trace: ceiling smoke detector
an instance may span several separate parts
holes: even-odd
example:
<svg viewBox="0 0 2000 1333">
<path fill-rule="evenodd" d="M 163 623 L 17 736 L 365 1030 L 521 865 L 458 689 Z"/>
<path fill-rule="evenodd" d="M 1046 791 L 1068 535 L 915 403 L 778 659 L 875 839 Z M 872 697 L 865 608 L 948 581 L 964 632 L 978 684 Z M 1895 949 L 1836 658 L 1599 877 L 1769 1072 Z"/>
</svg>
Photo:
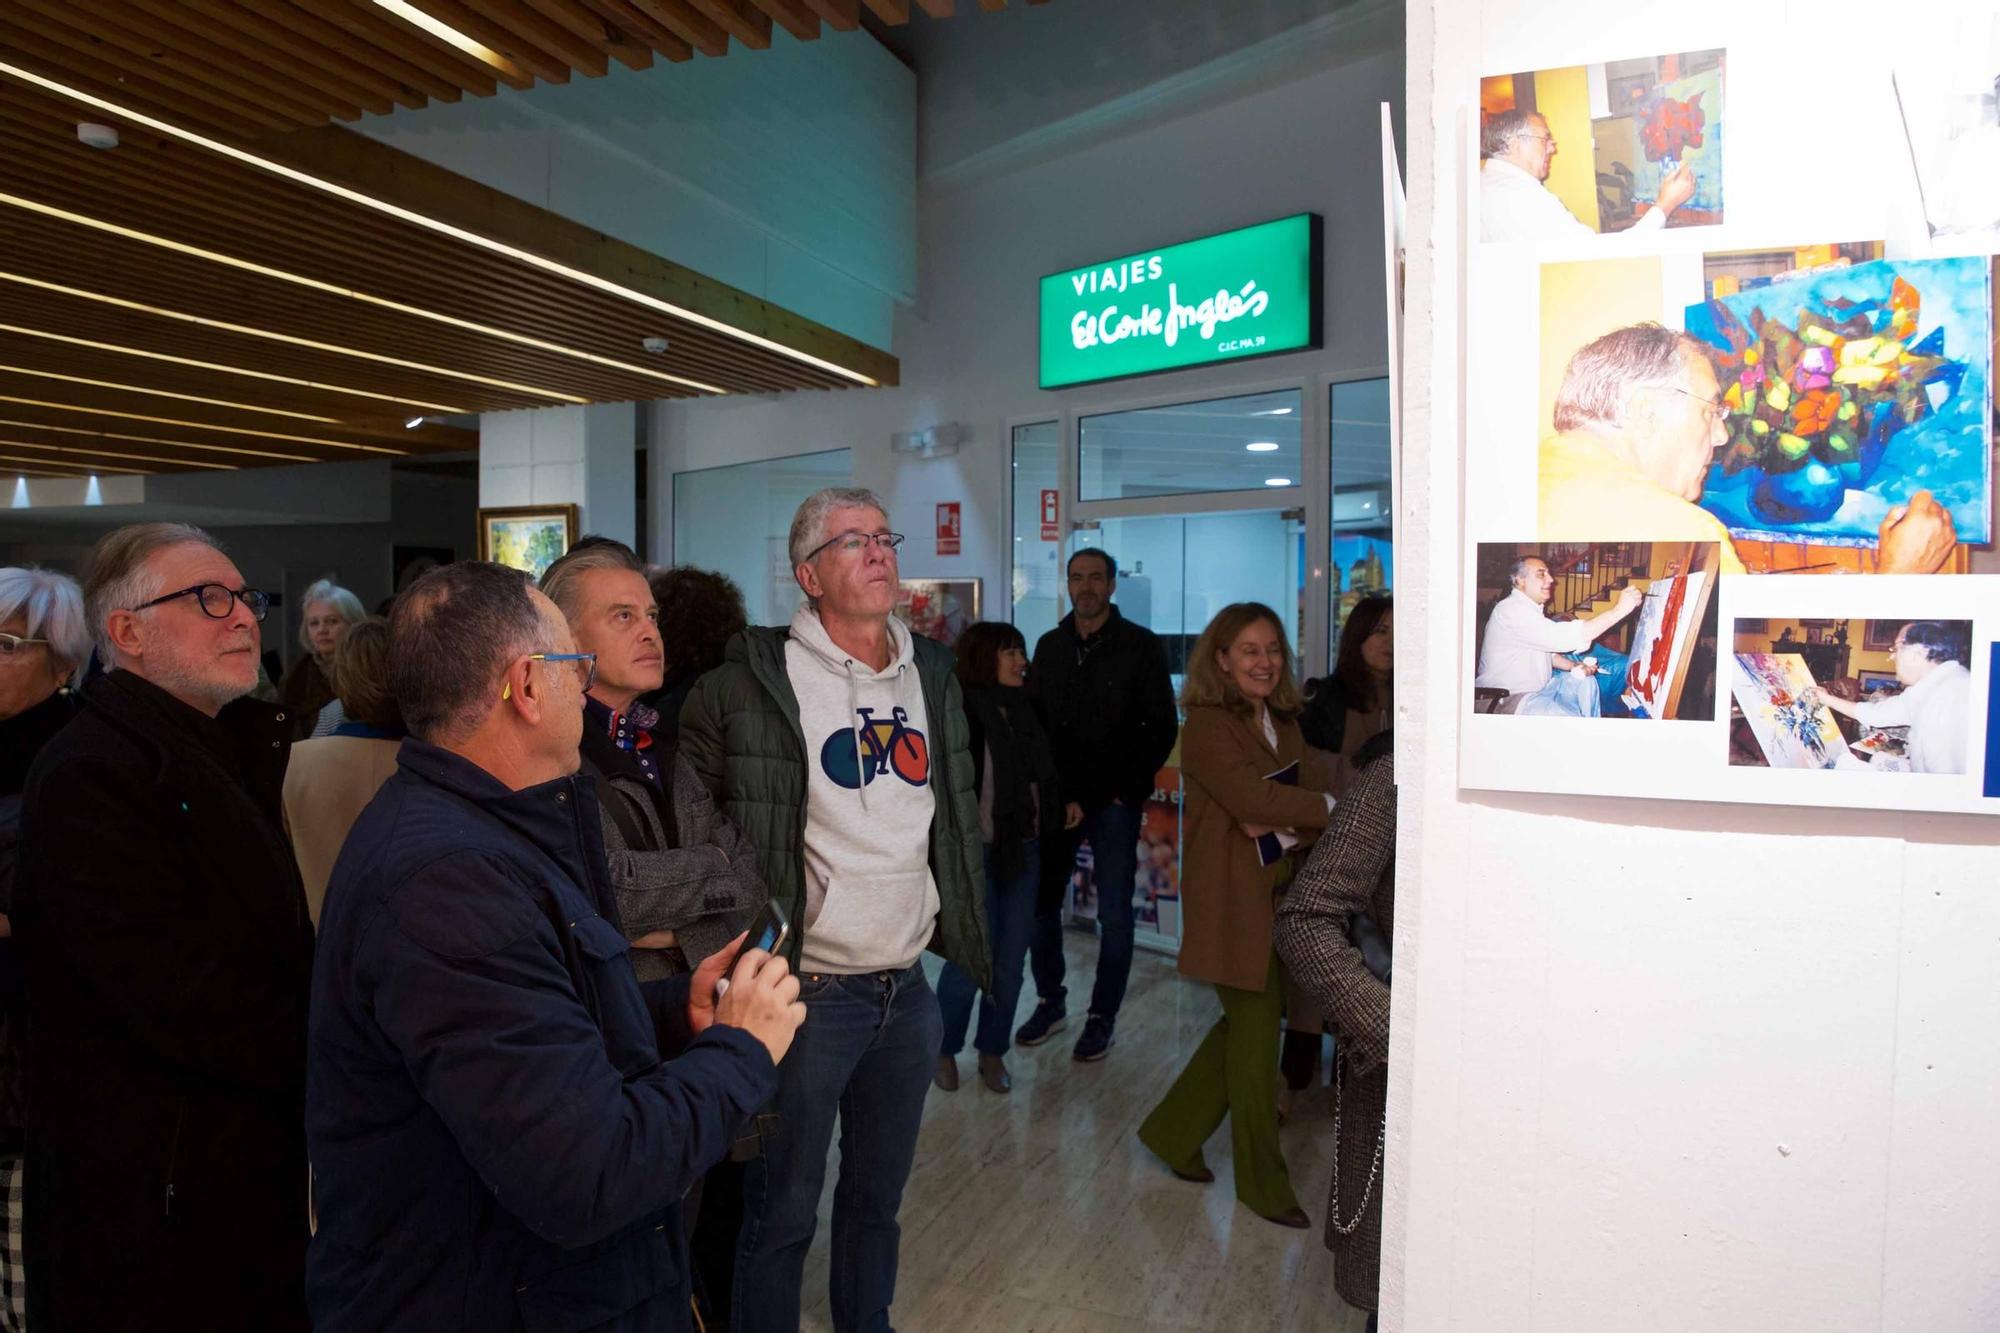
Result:
<svg viewBox="0 0 2000 1333">
<path fill-rule="evenodd" d="M 101 123 L 83 122 L 77 125 L 77 138 L 85 145 L 100 149 L 113 149 L 119 146 L 120 138 L 116 128 Z"/>
</svg>

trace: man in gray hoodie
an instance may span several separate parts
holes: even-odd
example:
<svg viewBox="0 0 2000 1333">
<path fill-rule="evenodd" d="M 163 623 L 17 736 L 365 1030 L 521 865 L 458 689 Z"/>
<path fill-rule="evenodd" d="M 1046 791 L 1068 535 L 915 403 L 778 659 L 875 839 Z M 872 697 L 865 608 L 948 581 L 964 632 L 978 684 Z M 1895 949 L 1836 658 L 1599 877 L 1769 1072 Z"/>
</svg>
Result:
<svg viewBox="0 0 2000 1333">
<path fill-rule="evenodd" d="M 734 1328 L 747 1333 L 797 1329 L 804 1261 L 812 1240 L 835 1124 L 841 1132 L 841 1172 L 834 1203 L 831 1311 L 836 1330 L 888 1329 L 897 1267 L 900 1205 L 942 1028 L 936 1000 L 917 960 L 927 946 L 967 969 L 982 986 L 989 976 L 978 821 L 968 731 L 948 649 L 912 635 L 892 614 L 898 591 L 897 545 L 879 498 L 865 489 L 833 488 L 808 497 L 793 519 L 789 545 L 796 578 L 807 599 L 786 629 L 753 628 L 731 641 L 723 666 L 698 681 L 682 713 L 680 750 L 756 847 L 764 879 L 794 925 L 788 947 L 809 1015 L 781 1072 L 760 1158 L 749 1169 L 733 1312 Z"/>
</svg>

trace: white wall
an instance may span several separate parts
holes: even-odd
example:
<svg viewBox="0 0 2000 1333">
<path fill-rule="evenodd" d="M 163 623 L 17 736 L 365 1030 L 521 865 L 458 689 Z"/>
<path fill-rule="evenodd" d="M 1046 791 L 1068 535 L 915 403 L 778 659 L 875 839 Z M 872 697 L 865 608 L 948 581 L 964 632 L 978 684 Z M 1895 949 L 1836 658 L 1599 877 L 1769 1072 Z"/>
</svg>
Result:
<svg viewBox="0 0 2000 1333">
<path fill-rule="evenodd" d="M 638 407 L 623 403 L 485 413 L 480 416 L 479 502 L 482 507 L 577 504 L 579 536 L 592 533 L 628 543 L 635 541 L 639 499 L 636 495 L 636 456 L 641 438 Z"/>
<path fill-rule="evenodd" d="M 1379 102 L 1401 99 L 1401 14 L 1373 12 L 1345 37 L 1348 58 L 1226 101 L 1194 97 L 1165 119 L 1140 116 L 1124 133 L 1014 172 L 925 197 L 920 219 L 921 298 L 899 317 L 894 347 L 902 361 L 902 388 L 884 391 L 814 393 L 653 404 L 653 465 L 662 474 L 824 449 L 853 448 L 856 482 L 882 491 L 909 540 L 901 565 L 908 577 L 980 577 L 989 615 L 1005 605 L 1008 418 L 1114 406 L 1171 392 L 1195 399 L 1277 379 L 1382 367 Z M 1327 338 L 1325 350 L 1058 393 L 1036 389 L 1037 280 L 1043 273 L 1310 209 L 1326 215 Z M 929 461 L 891 454 L 890 435 L 948 421 L 970 428 L 957 457 Z M 935 503 L 963 502 L 963 556 L 935 556 L 931 522 Z M 655 511 L 654 559 L 672 550 L 670 502 L 663 497 Z"/>
<path fill-rule="evenodd" d="M 1459 408 L 1466 368 L 1457 234 L 1462 116 L 1480 74 L 1731 43 L 1732 94 L 1788 77 L 1831 88 L 1882 73 L 1873 48 L 1846 39 L 1871 29 L 1871 9 L 1855 4 L 1607 6 L 1592 0 L 1418 0 L 1410 6 L 1410 263 L 1403 511 L 1398 517 L 1400 780 L 1397 955 L 1384 1282 L 1385 1330 L 1464 1330 L 1994 1330 L 2000 1321 L 2000 826 L 1973 818 L 1595 799 L 1499 796 L 1458 790 L 1455 771 L 1462 588 L 1461 451 L 1480 438 Z M 1825 195 L 1836 219 L 1866 203 L 1880 157 L 1807 153 L 1843 183 Z M 1771 198 L 1790 189 L 1765 169 L 1800 145 L 1769 141 L 1737 159 L 1729 178 Z M 1946 39 L 1922 4 L 1899 8 L 1895 31 Z M 1805 123 L 1790 115 L 1766 127 L 1788 138 Z"/>
<path fill-rule="evenodd" d="M 567 83 L 367 118 L 356 128 L 378 140 L 639 246 L 876 346 L 887 346 L 894 303 L 912 299 L 915 282 L 915 78 L 867 33 L 829 33 L 803 44 L 779 29 L 766 52 L 734 48 L 725 60 L 701 57 L 636 73 L 614 63 L 604 78 L 575 77 Z"/>
<path fill-rule="evenodd" d="M 1092 0 L 1082 3 L 962 15 L 960 22 L 912 24 L 889 32 L 888 41 L 908 52 L 918 71 L 919 174 L 926 179 L 978 170 L 975 160 L 1000 151 L 1012 157 L 1035 149 L 1043 132 L 1067 122 L 1102 117 L 1127 97 L 1158 98 L 1178 81 L 1216 82 L 1245 75 L 1250 83 L 1269 84 L 1269 52 L 1256 49 L 1263 43 L 1278 43 L 1316 64 L 1320 55 L 1308 30 L 1317 23 L 1343 23 L 1356 9 L 1383 8 L 1382 0 L 1248 0 L 1223 6 L 1206 0 Z"/>
</svg>

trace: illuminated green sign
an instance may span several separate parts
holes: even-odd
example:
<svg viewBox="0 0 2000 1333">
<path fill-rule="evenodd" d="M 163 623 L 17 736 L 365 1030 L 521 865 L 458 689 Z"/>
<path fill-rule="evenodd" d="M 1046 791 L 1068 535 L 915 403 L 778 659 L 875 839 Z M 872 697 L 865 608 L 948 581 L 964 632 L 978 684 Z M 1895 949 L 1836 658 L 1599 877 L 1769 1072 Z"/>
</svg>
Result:
<svg viewBox="0 0 2000 1333">
<path fill-rule="evenodd" d="M 1322 221 L 1317 214 L 1303 214 L 1043 277 L 1040 294 L 1040 386 L 1047 389 L 1321 347 Z"/>
</svg>

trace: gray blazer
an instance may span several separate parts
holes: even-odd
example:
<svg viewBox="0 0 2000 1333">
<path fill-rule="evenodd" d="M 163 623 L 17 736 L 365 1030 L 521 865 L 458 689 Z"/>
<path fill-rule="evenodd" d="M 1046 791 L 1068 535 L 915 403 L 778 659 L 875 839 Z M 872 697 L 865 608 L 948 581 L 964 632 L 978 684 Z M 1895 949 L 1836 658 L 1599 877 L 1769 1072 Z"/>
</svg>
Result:
<svg viewBox="0 0 2000 1333">
<path fill-rule="evenodd" d="M 624 931 L 632 940 L 658 930 L 673 930 L 691 967 L 726 945 L 746 926 L 770 896 L 759 871 L 756 849 L 720 810 L 686 759 L 675 753 L 668 786 L 678 843 L 674 850 L 656 851 L 630 846 L 610 803 L 616 800 L 630 821 L 644 828 L 653 846 L 665 846 L 668 834 L 655 808 L 653 794 L 643 780 L 623 774 L 607 774 L 586 762 L 585 769 L 596 780 L 606 857 Z M 667 977 L 674 969 L 654 950 L 633 952 L 634 969 L 641 981 Z"/>
<path fill-rule="evenodd" d="M 1340 1081 L 1340 1137 L 1330 1192 L 1325 1242 L 1335 1258 L 1335 1286 L 1347 1302 L 1367 1311 L 1377 1309 L 1383 1186 L 1378 1170 L 1370 1194 L 1370 1178 L 1386 1110 L 1391 988 L 1376 976 L 1349 935 L 1349 917 L 1367 910 L 1387 938 L 1393 939 L 1396 796 L 1393 756 L 1369 762 L 1349 785 L 1331 820 L 1279 908 L 1274 934 L 1277 951 L 1294 982 L 1317 1003 L 1336 1033 Z M 1343 1234 L 1334 1226 L 1336 1198 L 1342 1225 L 1360 1219 L 1351 1233 Z"/>
</svg>

